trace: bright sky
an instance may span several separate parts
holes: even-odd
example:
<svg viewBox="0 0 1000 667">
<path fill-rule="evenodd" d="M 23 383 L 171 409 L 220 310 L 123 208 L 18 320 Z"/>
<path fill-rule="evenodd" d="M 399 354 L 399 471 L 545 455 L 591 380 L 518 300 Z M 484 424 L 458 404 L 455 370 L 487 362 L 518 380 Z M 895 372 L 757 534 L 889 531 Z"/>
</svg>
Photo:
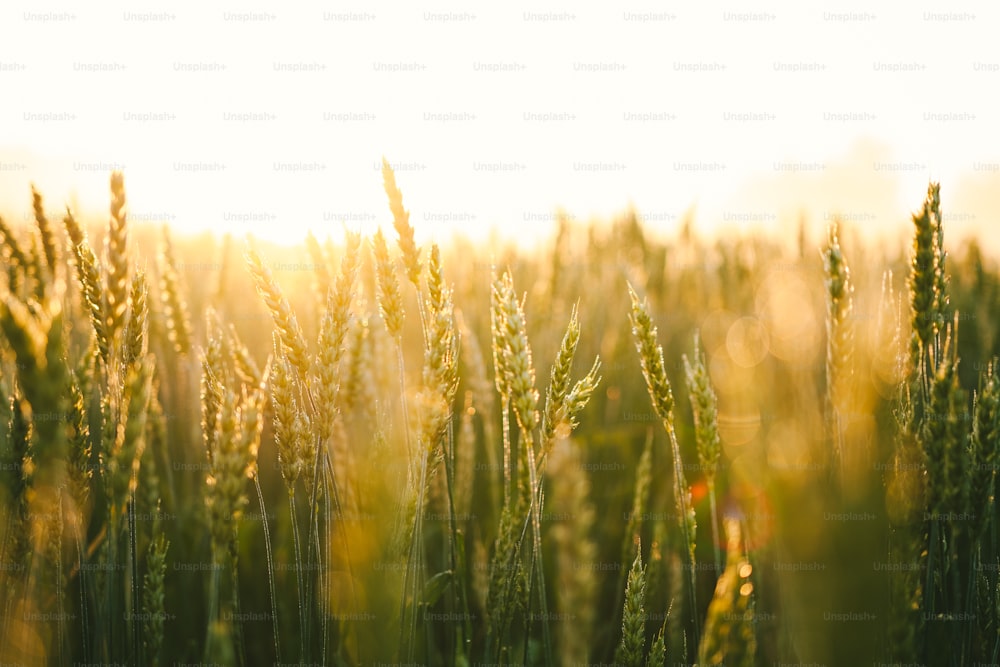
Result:
<svg viewBox="0 0 1000 667">
<path fill-rule="evenodd" d="M 853 4 L 837 2 L 442 3 L 322 2 L 249 3 L 169 2 L 88 3 L 5 0 L 0 12 L 0 210 L 29 212 L 28 181 L 37 183 L 53 209 L 70 200 L 90 210 L 106 210 L 108 171 L 124 166 L 133 220 L 165 219 L 182 229 L 210 228 L 298 242 L 308 229 L 340 236 L 340 219 L 367 228 L 390 221 L 378 167 L 383 154 L 394 164 L 412 221 L 423 238 L 444 236 L 457 229 L 481 238 L 491 224 L 525 238 L 550 230 L 551 213 L 560 206 L 579 218 L 614 215 L 632 203 L 656 230 L 671 233 L 686 210 L 695 205 L 700 228 L 766 226 L 807 213 L 817 228 L 836 211 L 868 230 L 898 229 L 923 198 L 929 178 L 942 180 L 942 205 L 954 234 L 987 229 L 999 208 L 1000 52 L 995 48 L 1000 6 L 990 2 Z"/>
</svg>

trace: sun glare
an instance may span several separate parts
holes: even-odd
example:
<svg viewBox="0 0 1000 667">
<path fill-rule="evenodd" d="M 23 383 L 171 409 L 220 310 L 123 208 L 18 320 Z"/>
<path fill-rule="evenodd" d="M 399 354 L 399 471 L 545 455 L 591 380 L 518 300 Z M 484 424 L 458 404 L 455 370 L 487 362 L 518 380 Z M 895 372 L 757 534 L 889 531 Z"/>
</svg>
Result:
<svg viewBox="0 0 1000 667">
<path fill-rule="evenodd" d="M 210 229 L 293 243 L 311 230 L 321 237 L 347 223 L 367 232 L 387 220 L 379 179 L 380 157 L 388 156 L 407 192 L 418 234 L 441 240 L 456 232 L 484 241 L 494 225 L 502 235 L 529 244 L 552 233 L 552 213 L 560 208 L 581 219 L 613 216 L 631 203 L 654 231 L 671 234 L 693 206 L 699 231 L 775 228 L 804 217 L 818 233 L 835 211 L 869 234 L 907 223 L 900 211 L 932 178 L 947 183 L 955 217 L 970 228 L 986 227 L 981 189 L 998 185 L 997 148 L 978 139 L 993 119 L 983 106 L 999 72 L 978 45 L 987 21 L 908 8 L 876 10 L 787 2 L 746 9 L 741 5 L 579 7 L 572 11 L 539 10 L 530 5 L 435 11 L 383 4 L 350 10 L 309 3 L 286 9 L 212 10 L 195 3 L 96 11 L 7 6 L 11 30 L 0 47 L 0 76 L 8 102 L 0 113 L 0 188 L 4 204 L 24 206 L 24 185 L 31 179 L 58 201 L 74 200 L 96 212 L 107 206 L 97 185 L 115 167 L 124 167 L 132 193 L 132 217 L 163 220 L 183 231 Z M 61 45 L 42 54 L 31 47 L 46 40 Z M 923 43 L 936 44 L 933 60 Z"/>
</svg>

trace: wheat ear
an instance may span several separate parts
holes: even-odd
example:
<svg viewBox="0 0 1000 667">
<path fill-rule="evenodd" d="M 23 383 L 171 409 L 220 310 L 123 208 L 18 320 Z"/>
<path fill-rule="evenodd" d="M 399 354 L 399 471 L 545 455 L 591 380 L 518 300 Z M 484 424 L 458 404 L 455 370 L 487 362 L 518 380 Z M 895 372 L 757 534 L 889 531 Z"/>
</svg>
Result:
<svg viewBox="0 0 1000 667">
<path fill-rule="evenodd" d="M 305 378 L 310 366 L 308 350 L 302 330 L 288 300 L 275 280 L 269 268 L 265 265 L 257 252 L 248 246 L 245 257 L 254 280 L 258 294 L 262 297 L 273 320 L 274 326 L 286 355 L 292 366 L 300 378 Z"/>
<path fill-rule="evenodd" d="M 108 232 L 105 242 L 105 290 L 106 308 L 105 315 L 109 345 L 116 355 L 124 343 L 125 318 L 130 288 L 130 274 L 131 268 L 128 249 L 128 231 L 126 223 L 126 202 L 123 175 L 119 172 L 114 172 L 111 177 L 111 202 Z"/>
<path fill-rule="evenodd" d="M 911 366 L 915 369 L 921 365 L 921 356 L 944 325 L 945 316 L 943 307 L 946 303 L 943 250 L 941 246 L 943 235 L 940 216 L 940 189 L 938 184 L 931 183 L 920 213 L 912 216 L 915 231 L 914 235 L 909 286 L 911 301 L 911 321 L 913 334 L 911 345 Z"/>
<path fill-rule="evenodd" d="M 21 248 L 14 233 L 4 220 L 0 216 L 0 243 L 2 243 L 2 256 L 7 264 L 8 288 L 11 292 L 18 293 L 23 285 L 24 277 L 27 273 L 31 263 L 29 259 Z"/>
<path fill-rule="evenodd" d="M 109 358 L 109 335 L 105 311 L 104 288 L 101 280 L 99 262 L 82 229 L 70 210 L 67 210 L 64 222 L 73 252 L 77 276 L 81 289 L 83 299 L 91 320 L 101 359 L 107 365 Z"/>
<path fill-rule="evenodd" d="M 165 590 L 166 556 L 169 543 L 161 533 L 149 545 L 146 562 L 147 570 L 144 579 L 143 602 L 143 626 L 144 634 L 143 641 L 147 659 L 153 664 L 159 664 L 164 637 L 165 607 Z"/>
<path fill-rule="evenodd" d="M 166 321 L 168 336 L 176 351 L 183 355 L 189 354 L 191 347 L 191 327 L 186 302 L 183 296 L 183 291 L 171 240 L 168 229 L 165 225 L 162 229 L 162 236 L 160 252 L 158 256 L 158 265 L 160 277 L 160 289 Z"/>
<path fill-rule="evenodd" d="M 615 657 L 615 663 L 629 667 L 642 667 L 645 650 L 645 613 L 644 609 L 645 589 L 645 571 L 641 558 L 641 548 L 637 542 L 635 559 L 629 572 L 622 615 L 622 636 Z"/>
<path fill-rule="evenodd" d="M 850 410 L 849 400 L 851 395 L 849 383 L 853 372 L 853 347 L 854 337 L 852 315 L 854 290 L 850 277 L 850 271 L 840 244 L 838 223 L 830 224 L 827 243 L 822 254 L 825 277 L 827 313 L 826 317 L 827 339 L 826 371 L 827 387 L 827 420 L 834 447 L 835 463 L 842 469 L 845 464 L 844 421 Z"/>
<path fill-rule="evenodd" d="M 126 367 L 145 355 L 148 349 L 148 318 L 147 289 L 144 272 L 138 271 L 133 275 L 129 301 L 129 317 L 125 332 L 124 362 Z"/>
<path fill-rule="evenodd" d="M 55 280 L 59 259 L 56 238 L 53 228 L 44 211 L 42 196 L 32 184 L 31 188 L 34 216 L 41 241 L 48 276 Z"/>
<path fill-rule="evenodd" d="M 971 460 L 972 477 L 970 493 L 970 511 L 974 518 L 974 534 L 979 539 L 993 515 L 993 500 L 997 465 L 1000 460 L 1000 380 L 994 359 L 981 376 L 980 389 L 975 399 L 973 430 L 971 441 Z"/>
<path fill-rule="evenodd" d="M 388 332 L 398 344 L 401 338 L 404 315 L 399 284 L 394 263 L 390 257 L 384 235 L 378 230 L 372 240 L 372 250 L 375 262 L 379 309 Z"/>
<path fill-rule="evenodd" d="M 421 270 L 420 252 L 414 241 L 414 231 L 409 221 L 409 212 L 404 209 L 401 190 L 397 186 L 393 170 L 387 160 L 383 156 L 382 172 L 385 190 L 388 197 L 391 211 L 393 215 L 394 225 L 398 235 L 398 244 L 402 253 L 408 279 L 419 291 Z"/>
<path fill-rule="evenodd" d="M 360 235 L 350 233 L 347 238 L 347 248 L 335 286 L 329 289 L 326 296 L 326 306 L 322 317 L 313 376 L 316 387 L 313 393 L 317 398 L 317 429 L 321 443 L 327 443 L 332 435 L 341 375 L 340 366 L 345 350 L 346 338 L 350 323 L 350 309 L 359 260 Z"/>
</svg>

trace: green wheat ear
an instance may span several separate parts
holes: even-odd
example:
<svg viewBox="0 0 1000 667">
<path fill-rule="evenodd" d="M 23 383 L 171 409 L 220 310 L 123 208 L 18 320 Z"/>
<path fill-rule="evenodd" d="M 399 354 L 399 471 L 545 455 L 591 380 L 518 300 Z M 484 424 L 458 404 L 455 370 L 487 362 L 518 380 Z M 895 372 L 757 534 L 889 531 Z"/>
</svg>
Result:
<svg viewBox="0 0 1000 667">
<path fill-rule="evenodd" d="M 825 277 L 827 313 L 826 317 L 827 339 L 826 371 L 827 387 L 827 407 L 829 430 L 832 436 L 837 464 L 841 466 L 845 464 L 844 437 L 845 420 L 850 409 L 851 388 L 849 384 L 853 373 L 854 333 L 852 318 L 854 288 L 850 276 L 850 270 L 840 244 L 838 222 L 830 225 L 827 243 L 822 253 Z"/>
<path fill-rule="evenodd" d="M 931 183 L 920 213 L 912 215 L 914 227 L 913 253 L 909 282 L 911 305 L 911 322 L 913 334 L 911 344 L 911 367 L 915 368 L 919 365 L 921 354 L 934 341 L 934 336 L 941 332 L 947 319 L 946 308 L 948 304 L 947 281 L 944 264 L 945 258 L 943 247 L 943 228 L 940 209 L 940 186 L 936 183 Z"/>
<path fill-rule="evenodd" d="M 931 379 L 928 411 L 918 435 L 927 460 L 928 480 L 928 507 L 932 517 L 949 513 L 959 515 L 966 510 L 969 497 L 970 467 L 969 434 L 965 418 L 966 404 L 966 391 L 961 388 L 958 375 L 958 361 L 953 345 L 950 330 L 944 343 L 940 361 Z"/>
<path fill-rule="evenodd" d="M 128 230 L 126 222 L 126 200 L 123 175 L 119 172 L 113 172 L 110 185 L 112 197 L 108 233 L 105 239 L 105 316 L 109 342 L 111 349 L 117 352 L 124 342 L 125 319 L 128 302 L 132 267 L 130 260 L 128 245 Z"/>
<path fill-rule="evenodd" d="M 71 211 L 67 209 L 64 221 L 76 269 L 77 279 L 80 286 L 85 307 L 90 317 L 101 360 L 107 366 L 109 359 L 109 332 L 105 315 L 106 308 L 103 284 L 101 278 L 99 261 L 88 241 L 85 233 Z"/>
<path fill-rule="evenodd" d="M 622 636 L 615 658 L 616 664 L 625 665 L 629 667 L 642 667 L 645 643 L 645 571 L 641 559 L 641 547 L 637 541 L 636 546 L 636 555 L 628 575 L 623 611 Z"/>
<path fill-rule="evenodd" d="M 601 380 L 598 374 L 601 365 L 599 356 L 596 358 L 588 374 L 571 388 L 570 383 L 570 375 L 575 354 L 579 343 L 580 329 L 577 307 L 574 306 L 557 358 L 551 369 L 549 387 L 546 393 L 545 409 L 542 420 L 541 449 L 538 460 L 543 461 L 557 437 L 566 437 L 577 427 L 576 415 L 589 401 Z"/>
<path fill-rule="evenodd" d="M 654 409 L 661 420 L 671 425 L 673 421 L 674 396 L 665 369 L 663 351 L 657 340 L 657 328 L 653 323 L 645 300 L 641 301 L 630 284 L 629 289 L 632 307 L 630 314 L 633 335 L 639 355 L 641 366 L 649 394 L 652 400 Z"/>
<path fill-rule="evenodd" d="M 997 373 L 995 359 L 981 376 L 980 389 L 975 399 L 973 429 L 971 440 L 971 466 L 972 474 L 969 512 L 975 517 L 973 533 L 977 538 L 981 538 L 986 527 L 993 518 L 993 500 L 995 492 L 996 469 L 1000 458 L 1000 377 Z"/>
<path fill-rule="evenodd" d="M 146 561 L 147 571 L 144 578 L 143 601 L 143 622 L 144 636 L 143 640 L 147 655 L 152 664 L 159 664 L 164 639 L 165 609 L 165 594 L 166 554 L 170 543 L 161 532 L 149 545 Z"/>
</svg>

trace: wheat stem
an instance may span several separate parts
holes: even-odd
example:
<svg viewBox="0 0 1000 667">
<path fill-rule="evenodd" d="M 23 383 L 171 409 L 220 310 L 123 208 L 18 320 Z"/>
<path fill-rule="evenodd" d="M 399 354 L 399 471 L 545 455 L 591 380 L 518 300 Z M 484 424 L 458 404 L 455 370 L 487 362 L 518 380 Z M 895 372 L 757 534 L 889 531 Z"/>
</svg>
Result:
<svg viewBox="0 0 1000 667">
<path fill-rule="evenodd" d="M 270 598 L 273 633 L 273 640 L 276 658 L 276 662 L 281 663 L 281 651 L 279 625 L 277 605 L 277 597 L 275 588 L 274 563 L 268 522 L 266 514 L 266 508 L 258 474 L 253 474 L 253 480 L 260 509 L 264 536 L 267 565 L 268 581 Z"/>
<path fill-rule="evenodd" d="M 307 611 L 305 606 L 303 574 L 303 562 L 302 558 L 294 489 L 290 489 L 288 495 L 289 509 L 295 558 L 296 581 L 298 596 L 298 607 L 300 627 L 300 660 L 307 660 Z"/>
</svg>

